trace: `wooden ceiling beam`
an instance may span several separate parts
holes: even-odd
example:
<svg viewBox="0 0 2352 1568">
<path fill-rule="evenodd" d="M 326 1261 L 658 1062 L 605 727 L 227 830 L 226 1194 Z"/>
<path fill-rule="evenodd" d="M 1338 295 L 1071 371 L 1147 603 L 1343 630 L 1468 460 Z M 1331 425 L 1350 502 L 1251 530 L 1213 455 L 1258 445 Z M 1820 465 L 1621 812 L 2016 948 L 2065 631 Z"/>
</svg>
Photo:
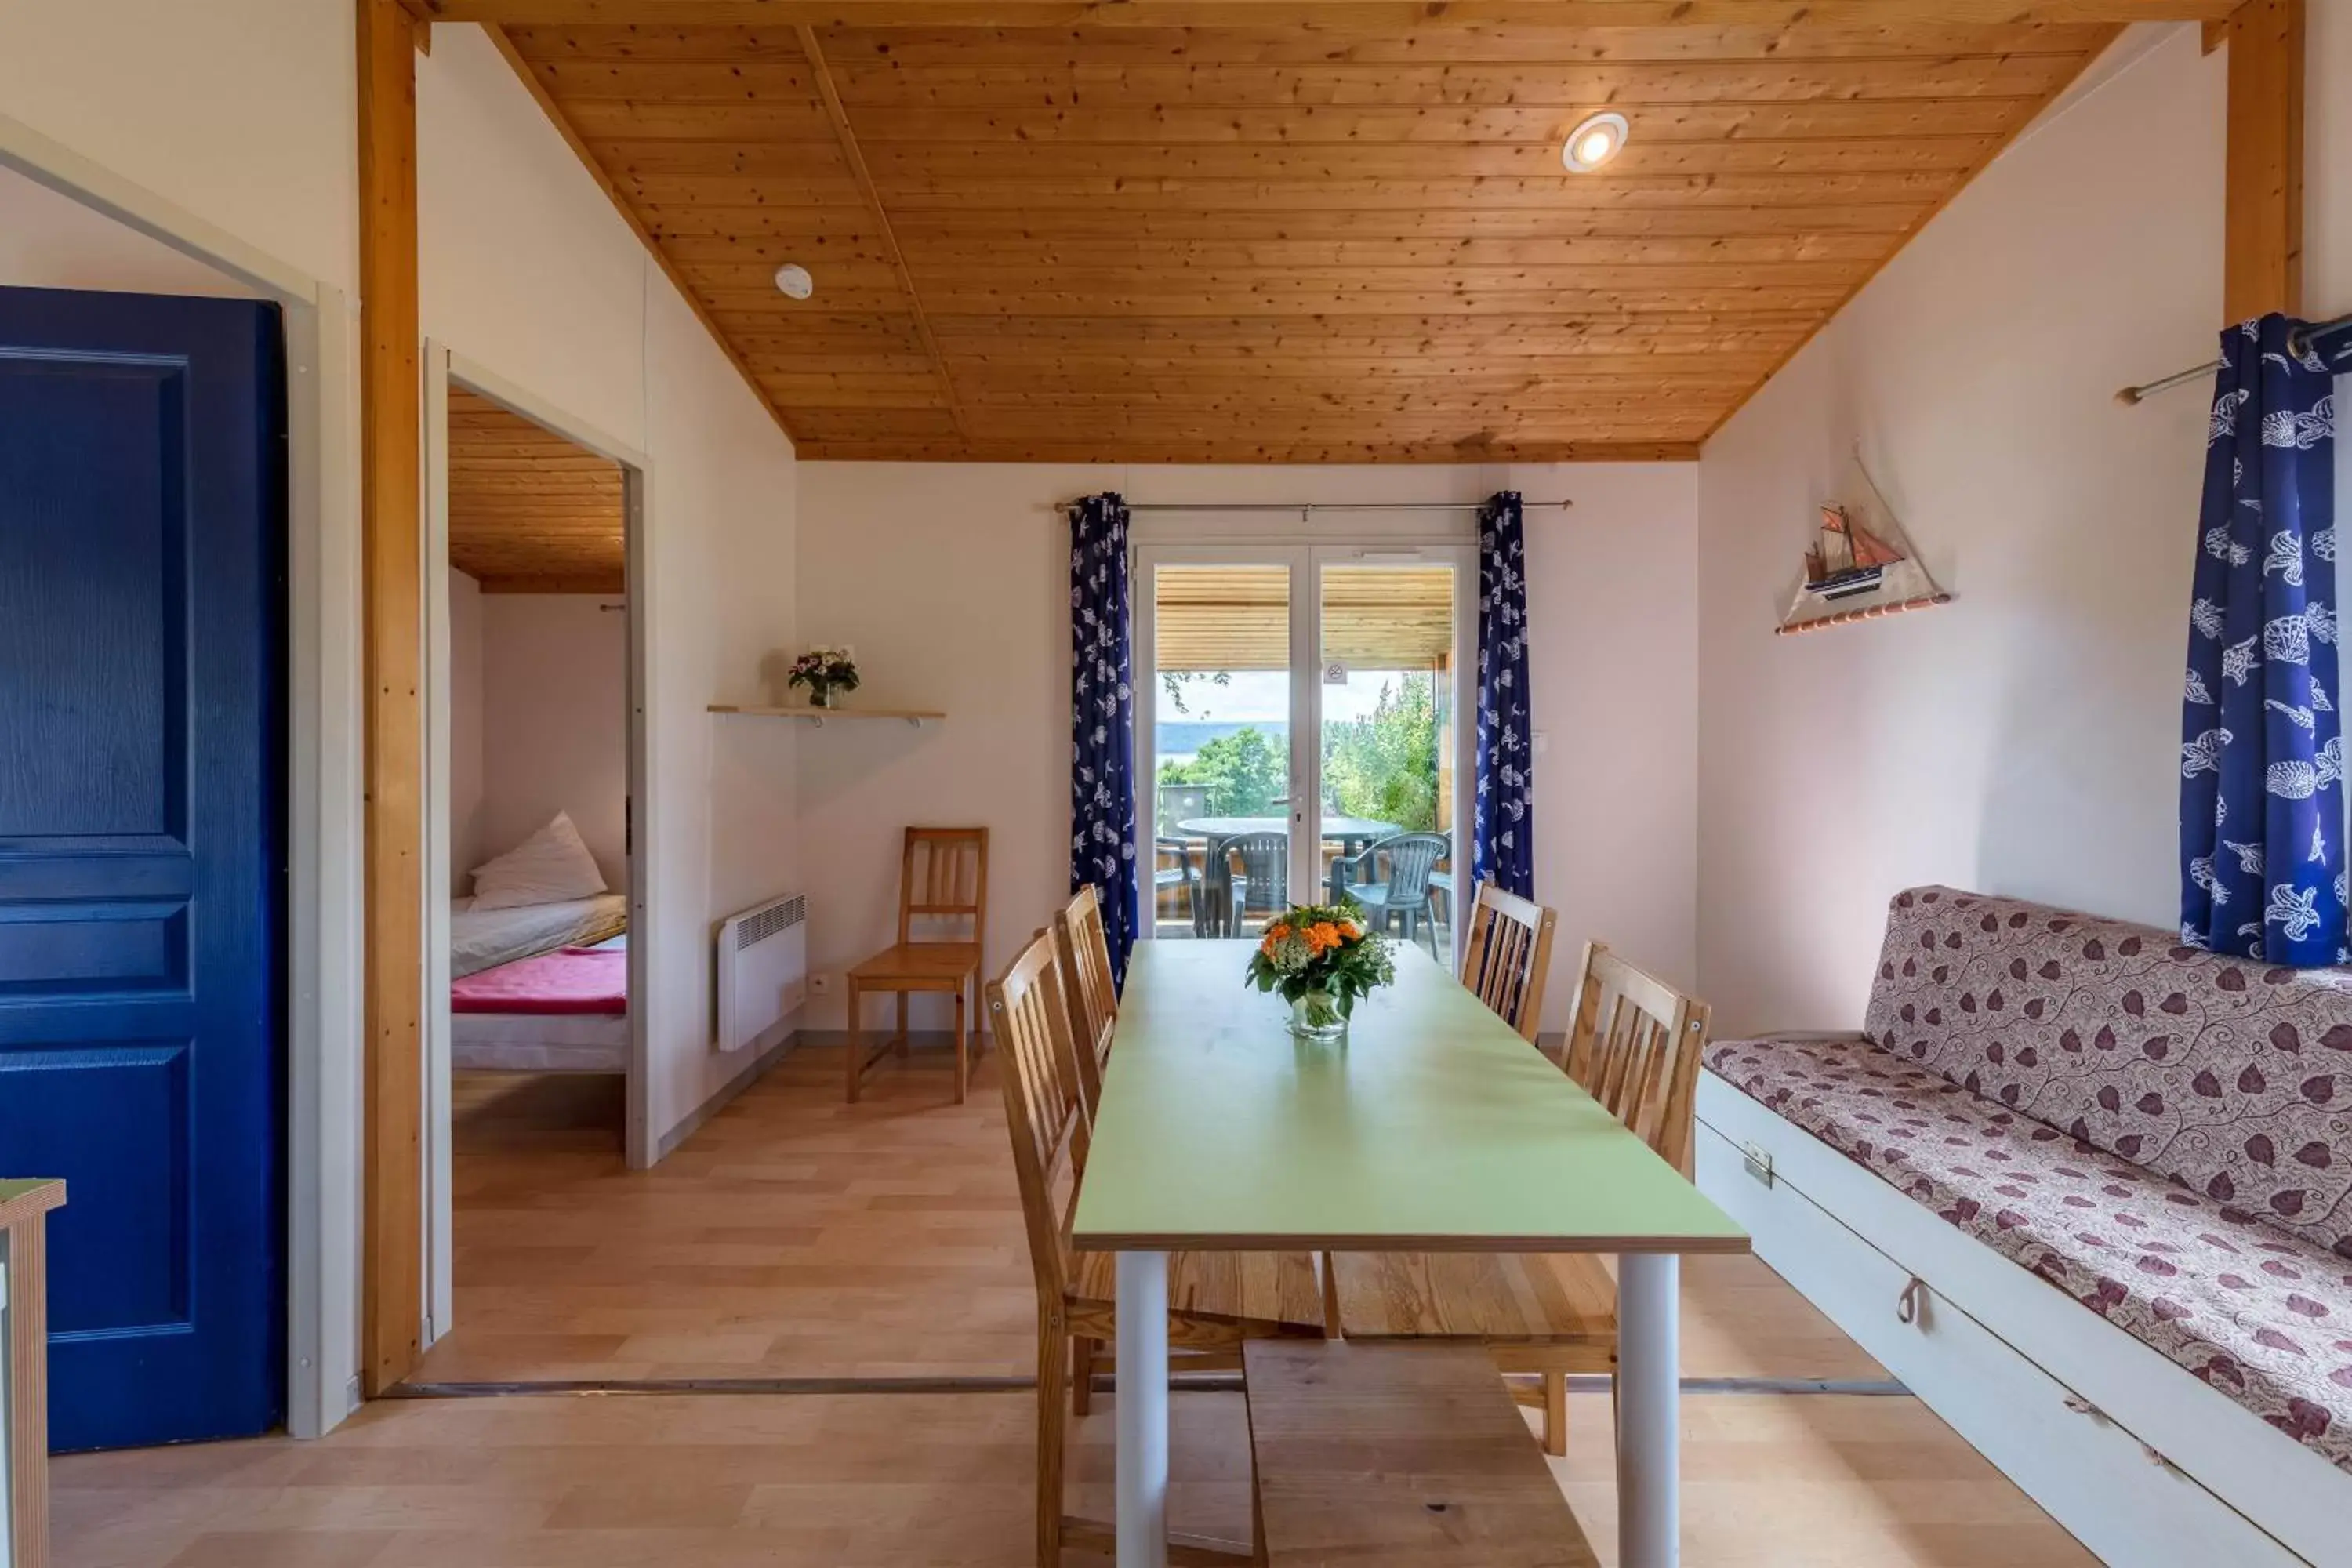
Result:
<svg viewBox="0 0 2352 1568">
<path fill-rule="evenodd" d="M 898 279 L 920 341 L 931 360 L 944 403 L 960 435 L 969 435 L 946 358 L 932 332 L 922 301 L 893 229 L 889 216 L 868 167 L 818 39 L 811 27 L 801 26 L 796 31 L 816 89 L 843 157 L 849 167 L 873 218 L 877 237 Z"/>
<path fill-rule="evenodd" d="M 2273 312 L 2296 313 L 2301 307 L 2304 213 L 2305 0 L 2246 0 L 2230 17 L 2226 127 L 2224 325 Z"/>
<path fill-rule="evenodd" d="M 1561 27 L 1781 26 L 1802 23 L 1900 26 L 2124 24 L 2140 21 L 2206 20 L 2228 16 L 2235 0 L 1455 0 L 1438 5 L 1424 0 L 424 0 L 437 19 L 541 26 L 635 25 L 696 26 L 1300 26 L 1381 30 L 1406 26 L 1520 24 Z"/>
</svg>

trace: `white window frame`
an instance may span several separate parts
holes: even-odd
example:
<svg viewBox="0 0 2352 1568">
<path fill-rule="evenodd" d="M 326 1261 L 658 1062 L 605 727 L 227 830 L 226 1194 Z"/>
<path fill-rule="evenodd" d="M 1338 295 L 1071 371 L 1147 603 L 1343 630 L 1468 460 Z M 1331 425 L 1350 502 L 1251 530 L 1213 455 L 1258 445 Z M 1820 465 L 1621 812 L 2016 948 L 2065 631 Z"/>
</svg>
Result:
<svg viewBox="0 0 2352 1568">
<path fill-rule="evenodd" d="M 1466 908 L 1475 890 L 1468 882 L 1475 746 L 1477 583 L 1475 512 L 1349 513 L 1344 520 L 1285 519 L 1281 513 L 1160 513 L 1130 527 L 1130 610 L 1135 694 L 1136 861 L 1146 918 L 1139 921 L 1139 937 L 1157 937 L 1149 873 L 1155 864 L 1157 724 L 1156 574 L 1162 565 L 1283 565 L 1290 571 L 1290 879 L 1296 900 L 1321 883 L 1319 818 L 1310 828 L 1305 812 L 1321 800 L 1322 682 L 1322 583 L 1328 567 L 1369 564 L 1446 564 L 1454 570 L 1454 649 L 1451 697 L 1455 722 L 1454 796 L 1452 814 L 1454 897 L 1448 911 L 1449 966 L 1457 965 Z"/>
</svg>

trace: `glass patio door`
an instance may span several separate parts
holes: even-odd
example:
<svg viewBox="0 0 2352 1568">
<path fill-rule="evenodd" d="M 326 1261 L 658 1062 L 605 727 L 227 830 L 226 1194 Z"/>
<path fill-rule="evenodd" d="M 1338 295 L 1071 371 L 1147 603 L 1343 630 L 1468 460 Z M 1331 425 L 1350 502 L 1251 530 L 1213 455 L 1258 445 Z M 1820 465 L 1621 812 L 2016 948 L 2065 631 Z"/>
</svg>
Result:
<svg viewBox="0 0 2352 1568">
<path fill-rule="evenodd" d="M 1465 822 L 1459 780 L 1467 771 L 1463 669 L 1471 601 L 1467 548 L 1449 545 L 1405 549 L 1328 543 L 1285 545 L 1142 544 L 1135 563 L 1138 746 L 1139 864 L 1149 868 L 1144 931 L 1160 939 L 1251 938 L 1288 904 L 1353 899 L 1380 928 L 1452 963 L 1457 925 L 1455 870 Z"/>
<path fill-rule="evenodd" d="M 1146 775 L 1137 824 L 1151 836 L 1145 931 L 1161 939 L 1254 936 L 1295 898 L 1300 870 L 1293 829 L 1307 796 L 1299 741 L 1311 722 L 1304 683 L 1297 679 L 1300 606 L 1308 599 L 1307 552 L 1294 548 L 1171 548 L 1148 552 L 1137 575 L 1138 659 L 1147 681 L 1137 693 L 1139 773 Z"/>
</svg>

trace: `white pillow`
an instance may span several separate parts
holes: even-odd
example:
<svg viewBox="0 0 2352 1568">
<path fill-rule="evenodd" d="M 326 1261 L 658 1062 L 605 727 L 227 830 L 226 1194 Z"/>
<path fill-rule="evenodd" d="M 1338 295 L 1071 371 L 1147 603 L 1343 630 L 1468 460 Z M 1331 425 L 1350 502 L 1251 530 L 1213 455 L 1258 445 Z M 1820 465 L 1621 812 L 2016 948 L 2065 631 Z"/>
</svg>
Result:
<svg viewBox="0 0 2352 1568">
<path fill-rule="evenodd" d="M 568 815 L 561 812 L 546 826 L 513 849 L 473 869 L 473 910 L 480 911 L 585 899 L 606 891 L 605 881 Z"/>
</svg>

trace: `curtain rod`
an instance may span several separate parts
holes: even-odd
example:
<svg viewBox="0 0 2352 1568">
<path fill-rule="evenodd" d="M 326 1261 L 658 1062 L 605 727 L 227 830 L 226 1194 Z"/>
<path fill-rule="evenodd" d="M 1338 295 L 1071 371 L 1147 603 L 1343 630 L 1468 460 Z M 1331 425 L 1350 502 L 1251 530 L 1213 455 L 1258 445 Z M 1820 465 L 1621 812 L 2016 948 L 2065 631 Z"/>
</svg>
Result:
<svg viewBox="0 0 2352 1568">
<path fill-rule="evenodd" d="M 2115 395 L 2116 401 L 2127 406 L 2136 405 L 2150 395 L 2200 378 L 2222 368 L 2224 361 L 2216 359 L 2140 385 L 2121 387 Z M 2309 347 L 2312 340 L 2324 336 L 2332 336 L 2352 327 L 2352 315 L 2346 315 L 2300 330 L 2290 335 L 2290 348 L 2298 353 Z"/>
<path fill-rule="evenodd" d="M 1326 511 L 1476 511 L 1487 503 L 1483 501 L 1369 503 L 1133 503 L 1127 508 L 1130 513 L 1151 512 L 1276 512 L 1306 515 Z M 1548 501 L 1522 501 L 1522 510 L 1569 509 L 1575 503 L 1566 499 Z M 1076 502 L 1060 503 L 1055 510 L 1066 511 Z"/>
</svg>

